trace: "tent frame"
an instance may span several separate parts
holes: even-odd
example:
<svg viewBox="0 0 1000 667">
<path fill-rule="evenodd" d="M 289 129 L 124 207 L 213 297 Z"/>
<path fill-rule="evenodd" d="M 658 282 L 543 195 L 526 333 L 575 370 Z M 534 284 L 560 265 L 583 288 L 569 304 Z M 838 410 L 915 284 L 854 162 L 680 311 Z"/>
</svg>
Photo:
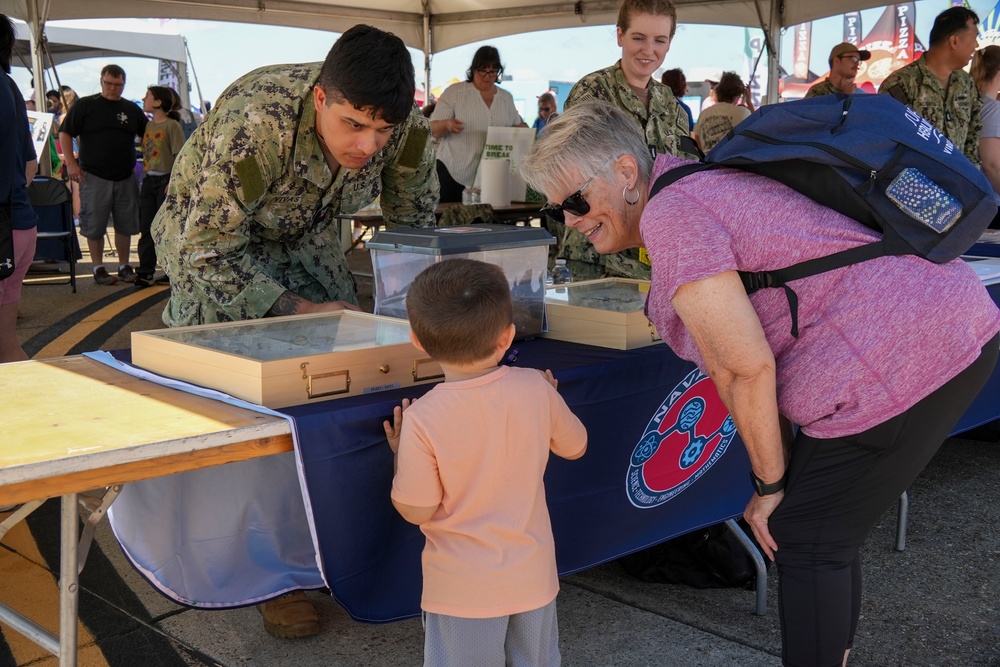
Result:
<svg viewBox="0 0 1000 667">
<path fill-rule="evenodd" d="M 620 0 L 497 0 L 490 9 L 471 9 L 468 0 L 380 0 L 381 9 L 373 9 L 371 0 L 129 0 L 0 0 L 0 12 L 27 21 L 32 34 L 32 54 L 41 66 L 38 46 L 47 20 L 136 17 L 143 18 L 176 18 L 244 22 L 328 30 L 338 33 L 357 23 L 367 23 L 396 33 L 408 46 L 424 50 L 424 90 L 430 89 L 430 62 L 434 53 L 469 43 L 517 33 L 589 25 L 611 25 L 616 22 Z M 822 17 L 885 5 L 884 0 L 674 0 L 680 22 L 760 27 L 765 33 L 769 72 L 766 101 L 777 101 L 780 36 L 782 28 Z"/>
</svg>

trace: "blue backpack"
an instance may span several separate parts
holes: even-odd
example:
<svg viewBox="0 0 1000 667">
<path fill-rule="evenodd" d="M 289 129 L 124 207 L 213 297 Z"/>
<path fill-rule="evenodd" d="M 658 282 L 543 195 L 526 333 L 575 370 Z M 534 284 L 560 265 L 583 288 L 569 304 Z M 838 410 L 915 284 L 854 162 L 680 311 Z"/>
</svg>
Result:
<svg viewBox="0 0 1000 667">
<path fill-rule="evenodd" d="M 733 167 L 778 180 L 819 203 L 853 218 L 884 235 L 879 241 L 771 271 L 739 273 L 749 295 L 761 288 L 783 287 L 792 312 L 792 335 L 797 337 L 797 297 L 788 282 L 880 256 L 914 254 L 939 264 L 951 261 L 970 249 L 998 214 L 995 193 L 987 178 L 937 129 L 911 109 L 887 95 L 830 95 L 761 107 L 730 132 L 707 156 L 703 163 L 680 166 L 659 176 L 650 193 L 651 198 L 665 187 L 690 174 L 718 167 Z"/>
</svg>

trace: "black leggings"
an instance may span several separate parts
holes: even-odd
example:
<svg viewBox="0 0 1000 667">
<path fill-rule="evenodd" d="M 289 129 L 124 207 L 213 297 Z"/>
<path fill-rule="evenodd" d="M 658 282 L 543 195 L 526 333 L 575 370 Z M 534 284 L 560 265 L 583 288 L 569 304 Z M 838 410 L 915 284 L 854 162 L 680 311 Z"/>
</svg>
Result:
<svg viewBox="0 0 1000 667">
<path fill-rule="evenodd" d="M 778 546 L 776 562 L 779 579 L 779 614 L 781 626 L 783 664 L 787 667 L 840 667 L 845 651 L 852 646 L 861 606 L 860 547 L 879 519 L 912 483 L 930 460 L 991 375 L 997 359 L 1000 340 L 996 336 L 984 346 L 978 359 L 954 378 L 907 411 L 857 435 L 836 439 L 821 440 L 799 433 L 793 445 L 785 497 L 770 518 L 769 529 Z"/>
<path fill-rule="evenodd" d="M 156 214 L 165 201 L 167 186 L 169 182 L 169 174 L 157 175 L 146 174 L 143 179 L 140 190 L 139 206 L 140 222 L 140 237 L 137 244 L 139 263 L 137 272 L 140 277 L 151 280 L 155 271 L 157 260 L 154 241 L 151 232 L 151 226 Z"/>
<path fill-rule="evenodd" d="M 454 179 L 442 161 L 436 160 L 436 169 L 439 180 L 440 188 L 440 203 L 462 203 L 462 196 L 465 186 Z"/>
</svg>

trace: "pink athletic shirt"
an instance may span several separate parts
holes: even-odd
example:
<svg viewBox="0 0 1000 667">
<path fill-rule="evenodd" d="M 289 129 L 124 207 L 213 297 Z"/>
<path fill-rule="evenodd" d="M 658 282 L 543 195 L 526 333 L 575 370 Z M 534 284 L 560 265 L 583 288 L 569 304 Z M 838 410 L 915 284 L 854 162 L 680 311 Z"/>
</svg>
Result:
<svg viewBox="0 0 1000 667">
<path fill-rule="evenodd" d="M 440 383 L 405 411 L 392 494 L 394 501 L 417 507 L 439 507 L 431 520 L 420 526 L 427 539 L 422 555 L 423 587 L 421 608 L 428 612 L 466 618 L 490 618 L 534 610 L 552 602 L 559 590 L 553 537 L 542 480 L 550 452 L 572 458 L 585 450 L 587 439 L 585 428 L 538 370 L 503 367 L 472 380 Z"/>
<path fill-rule="evenodd" d="M 973 270 L 960 259 L 941 266 L 915 256 L 882 257 L 789 283 L 798 295 L 799 339 L 792 338 L 789 306 L 783 289 L 763 289 L 750 296 L 776 360 L 778 409 L 813 438 L 835 438 L 859 433 L 907 410 L 975 361 L 982 346 L 1000 330 L 1000 313 Z M 758 271 L 775 269 L 879 239 L 876 232 L 775 181 L 744 172 L 720 168 L 692 175 L 666 188 L 645 207 L 639 228 L 652 262 L 652 282 L 647 311 L 663 340 L 681 357 L 694 362 L 705 371 L 702 357 L 670 302 L 679 286 L 732 270 Z M 651 181 L 666 170 L 687 162 L 672 156 L 658 156 Z"/>
</svg>

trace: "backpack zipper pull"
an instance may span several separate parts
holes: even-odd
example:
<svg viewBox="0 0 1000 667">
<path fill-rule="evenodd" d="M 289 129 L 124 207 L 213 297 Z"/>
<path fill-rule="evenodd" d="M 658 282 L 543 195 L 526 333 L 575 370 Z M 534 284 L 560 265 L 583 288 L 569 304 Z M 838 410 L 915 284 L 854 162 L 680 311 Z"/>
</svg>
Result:
<svg viewBox="0 0 1000 667">
<path fill-rule="evenodd" d="M 870 170 L 869 178 L 863 186 L 858 191 L 861 196 L 867 196 L 873 189 L 876 183 L 878 174 L 875 169 Z"/>
</svg>

